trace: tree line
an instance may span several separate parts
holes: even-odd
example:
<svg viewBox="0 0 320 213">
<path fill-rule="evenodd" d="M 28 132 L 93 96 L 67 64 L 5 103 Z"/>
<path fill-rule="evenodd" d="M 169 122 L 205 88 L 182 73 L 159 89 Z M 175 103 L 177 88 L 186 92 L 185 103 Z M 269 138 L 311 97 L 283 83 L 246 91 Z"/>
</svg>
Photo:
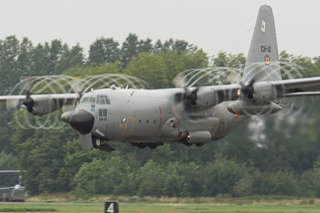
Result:
<svg viewBox="0 0 320 213">
<path fill-rule="evenodd" d="M 283 117 L 279 115 L 250 120 L 224 139 L 206 144 L 202 147 L 186 147 L 181 144 L 167 144 L 154 150 L 145 149 L 141 150 L 128 144 L 111 143 L 117 150 L 109 154 L 98 150 L 84 151 L 80 148 L 78 135 L 71 128 L 55 130 L 26 130 L 19 128 L 12 118 L 12 114 L 8 112 L 1 105 L 0 118 L 0 169 L 21 169 L 27 171 L 23 175 L 23 183 L 31 194 L 73 191 L 80 194 L 103 194 L 153 196 L 215 196 L 221 194 L 227 194 L 235 196 L 275 194 L 302 196 L 320 196 L 320 161 L 319 154 L 320 148 L 318 128 L 320 124 L 319 101 L 307 99 L 314 104 L 305 111 Z M 122 73 L 132 75 L 147 81 L 152 88 L 173 87 L 172 80 L 175 75 L 184 70 L 211 66 L 230 67 L 244 67 L 245 59 L 243 54 L 228 54 L 223 52 L 211 57 L 187 41 L 171 39 L 165 42 L 139 39 L 135 34 L 129 34 L 127 38 L 121 45 L 112 38 L 98 38 L 90 47 L 87 58 L 79 44 L 72 47 L 58 40 L 35 45 L 26 37 L 20 42 L 14 35 L 0 41 L 0 87 L 3 94 L 23 76 L 36 75 L 67 74 L 72 76 L 111 73 Z M 320 76 L 320 57 L 313 58 L 291 55 L 282 51 L 280 60 L 293 62 L 303 68 L 302 76 Z M 6 176 L 1 178 L 1 185 L 9 184 Z"/>
</svg>

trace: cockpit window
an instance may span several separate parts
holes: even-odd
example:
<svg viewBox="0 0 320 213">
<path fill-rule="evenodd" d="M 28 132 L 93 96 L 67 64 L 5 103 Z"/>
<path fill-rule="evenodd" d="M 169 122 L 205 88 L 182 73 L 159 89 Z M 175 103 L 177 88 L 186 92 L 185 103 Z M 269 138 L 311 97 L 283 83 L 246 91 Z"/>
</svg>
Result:
<svg viewBox="0 0 320 213">
<path fill-rule="evenodd" d="M 106 104 L 104 98 L 103 100 L 103 96 L 102 95 L 98 95 L 97 102 L 99 104 Z"/>
<path fill-rule="evenodd" d="M 105 104 L 110 104 L 110 100 L 109 100 L 108 96 L 104 95 L 98 95 L 97 99 L 97 103 L 100 104 L 107 105 Z"/>
<path fill-rule="evenodd" d="M 83 97 L 81 101 L 81 103 L 88 103 L 90 100 L 90 98 L 88 97 Z"/>
<path fill-rule="evenodd" d="M 105 100 L 106 104 L 111 104 L 110 99 L 109 100 L 108 96 L 104 95 L 103 96 Z"/>
<path fill-rule="evenodd" d="M 96 101 L 95 97 L 90 97 L 90 101 L 91 103 L 95 103 Z"/>
</svg>

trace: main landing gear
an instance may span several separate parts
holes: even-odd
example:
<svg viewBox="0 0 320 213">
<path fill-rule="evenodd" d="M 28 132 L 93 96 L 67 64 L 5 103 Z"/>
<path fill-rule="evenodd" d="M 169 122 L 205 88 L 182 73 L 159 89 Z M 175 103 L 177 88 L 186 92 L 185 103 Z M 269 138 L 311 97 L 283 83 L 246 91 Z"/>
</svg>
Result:
<svg viewBox="0 0 320 213">
<path fill-rule="evenodd" d="M 143 149 L 147 147 L 150 149 L 154 149 L 158 147 L 158 146 L 162 146 L 164 144 L 162 143 L 138 143 L 134 142 L 136 143 L 129 143 L 133 146 L 135 146 L 139 148 L 139 149 Z"/>
</svg>

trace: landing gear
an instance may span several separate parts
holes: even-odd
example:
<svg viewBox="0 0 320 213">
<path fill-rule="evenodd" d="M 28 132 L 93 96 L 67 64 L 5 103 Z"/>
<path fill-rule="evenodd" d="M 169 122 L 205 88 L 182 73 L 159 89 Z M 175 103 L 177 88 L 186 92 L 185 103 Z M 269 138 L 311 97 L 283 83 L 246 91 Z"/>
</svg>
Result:
<svg viewBox="0 0 320 213">
<path fill-rule="evenodd" d="M 152 150 L 158 147 L 159 146 L 163 145 L 163 143 L 139 143 L 135 142 L 133 143 L 129 143 L 133 146 L 135 146 L 139 148 L 139 149 L 143 149 L 147 147 L 150 149 L 152 149 Z"/>
<path fill-rule="evenodd" d="M 189 147 L 193 145 L 187 141 L 184 141 L 183 143 L 184 145 Z"/>
<path fill-rule="evenodd" d="M 94 148 L 97 149 L 108 152 L 114 151 L 115 149 L 109 145 L 107 144 L 107 140 L 105 139 L 99 138 L 95 136 L 92 136 L 92 143 Z"/>
<path fill-rule="evenodd" d="M 102 143 L 102 139 L 99 138 L 95 136 L 92 136 L 92 143 L 94 148 L 99 149 L 101 147 Z"/>
<path fill-rule="evenodd" d="M 137 147 L 140 149 L 143 149 L 147 146 L 143 143 L 138 143 Z"/>
<path fill-rule="evenodd" d="M 149 147 L 147 148 L 153 149 L 157 148 L 160 144 L 158 143 L 152 143 L 148 144 L 145 144 Z M 163 144 L 162 143 L 162 145 L 163 145 Z"/>
</svg>

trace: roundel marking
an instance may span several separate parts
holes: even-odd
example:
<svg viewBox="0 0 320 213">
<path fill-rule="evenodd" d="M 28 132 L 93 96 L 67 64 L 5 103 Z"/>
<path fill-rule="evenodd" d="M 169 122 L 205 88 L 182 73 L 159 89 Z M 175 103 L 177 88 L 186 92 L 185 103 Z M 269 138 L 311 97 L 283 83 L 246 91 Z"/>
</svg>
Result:
<svg viewBox="0 0 320 213">
<path fill-rule="evenodd" d="M 265 63 L 265 65 L 269 66 L 270 64 L 270 56 L 268 55 L 266 55 L 264 59 Z"/>
</svg>

